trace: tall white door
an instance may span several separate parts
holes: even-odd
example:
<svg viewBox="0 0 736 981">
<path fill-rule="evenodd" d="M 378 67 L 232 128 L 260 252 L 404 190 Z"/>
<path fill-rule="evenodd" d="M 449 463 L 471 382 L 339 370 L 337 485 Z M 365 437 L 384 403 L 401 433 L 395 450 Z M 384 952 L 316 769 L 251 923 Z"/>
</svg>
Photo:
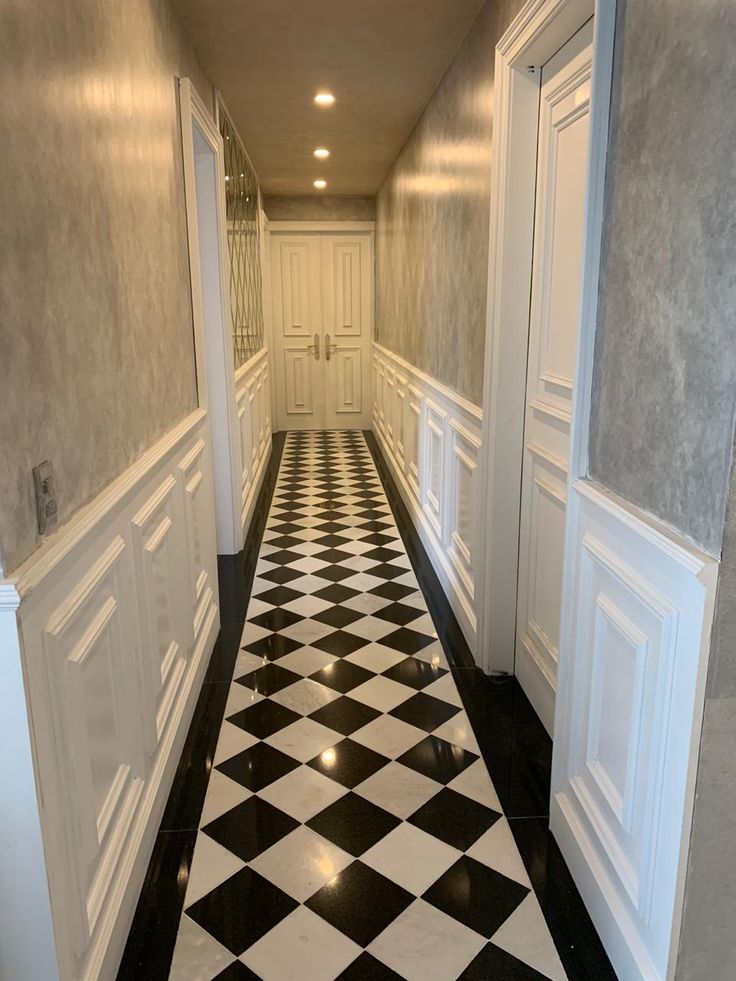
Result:
<svg viewBox="0 0 736 981">
<path fill-rule="evenodd" d="M 541 78 L 536 203 L 523 461 L 516 645 L 516 676 L 551 735 L 553 726 L 560 628 L 561 583 L 563 567 L 567 477 L 582 273 L 585 197 L 587 177 L 593 25 L 592 18 L 543 66 Z"/>
<path fill-rule="evenodd" d="M 271 231 L 274 370 L 276 385 L 278 428 L 284 430 L 370 428 L 370 350 L 373 328 L 373 233 L 286 233 Z"/>
</svg>

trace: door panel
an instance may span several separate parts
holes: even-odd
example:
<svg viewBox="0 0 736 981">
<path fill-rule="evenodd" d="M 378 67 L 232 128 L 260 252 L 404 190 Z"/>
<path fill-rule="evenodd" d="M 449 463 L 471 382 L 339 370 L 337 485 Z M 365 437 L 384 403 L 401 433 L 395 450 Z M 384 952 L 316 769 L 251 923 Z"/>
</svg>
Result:
<svg viewBox="0 0 736 981">
<path fill-rule="evenodd" d="M 579 317 L 588 150 L 593 23 L 591 19 L 542 68 L 541 82 L 536 202 L 522 486 L 516 660 L 516 675 L 548 730 L 552 732 L 558 655 L 568 460 Z"/>
<path fill-rule="evenodd" d="M 321 351 L 322 315 L 322 298 L 320 286 L 320 241 L 318 235 L 279 236 L 274 234 L 271 245 L 273 304 L 273 341 L 277 404 L 277 424 L 279 429 L 315 429 L 324 426 L 324 416 Z"/>
<path fill-rule="evenodd" d="M 330 429 L 353 428 L 368 428 L 370 424 L 370 400 L 367 396 L 370 385 L 370 346 L 372 338 L 372 237 L 368 232 L 358 235 L 323 235 L 321 241 L 323 311 L 325 339 L 325 426 Z"/>
<path fill-rule="evenodd" d="M 273 339 L 278 429 L 333 429 L 368 428 L 370 424 L 370 350 L 373 326 L 373 237 L 371 232 L 351 233 L 283 233 L 273 230 L 271 234 L 273 309 Z"/>
</svg>

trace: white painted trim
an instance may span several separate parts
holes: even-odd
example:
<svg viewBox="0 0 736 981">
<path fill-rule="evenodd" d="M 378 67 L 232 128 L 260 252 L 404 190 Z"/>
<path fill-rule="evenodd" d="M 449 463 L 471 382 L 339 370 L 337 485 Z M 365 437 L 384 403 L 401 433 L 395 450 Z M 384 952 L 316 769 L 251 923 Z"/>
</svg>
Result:
<svg viewBox="0 0 736 981">
<path fill-rule="evenodd" d="M 475 649 L 476 625 L 474 598 L 474 555 L 477 539 L 473 524 L 475 513 L 473 502 L 480 445 L 481 411 L 477 406 L 374 341 L 373 348 L 373 431 L 429 557 L 471 649 Z M 469 514 L 470 527 L 462 527 Z"/>
<path fill-rule="evenodd" d="M 349 233 L 375 231 L 375 221 L 371 220 L 347 221 L 267 220 L 266 227 L 270 233 L 299 233 L 303 234 L 310 233 Z"/>
<path fill-rule="evenodd" d="M 240 455 L 242 462 L 242 471 L 239 490 L 239 517 L 242 536 L 245 540 L 255 504 L 266 470 L 272 447 L 272 433 L 271 360 L 269 350 L 264 347 L 237 370 L 235 377 L 235 402 L 239 433 Z"/>
<path fill-rule="evenodd" d="M 625 501 L 591 481 L 578 478 L 569 487 L 562 634 L 558 680 L 550 824 L 615 969 L 621 979 L 664 981 L 674 976 L 685 883 L 718 562 Z M 589 687 L 605 656 L 621 656 L 594 633 L 598 611 L 607 607 L 628 625 L 629 647 L 638 647 L 646 672 L 631 695 L 631 712 L 639 712 L 634 739 L 622 731 L 616 748 L 627 783 L 618 811 L 590 748 L 596 702 Z M 642 691 L 650 698 L 643 710 Z"/>
<path fill-rule="evenodd" d="M 183 160 L 195 344 L 195 360 L 200 407 L 208 409 L 214 469 L 217 546 L 219 554 L 236 554 L 242 546 L 239 497 L 239 486 L 242 467 L 237 436 L 227 234 L 224 173 L 224 153 L 220 131 L 188 78 L 180 78 L 179 83 Z M 211 152 L 211 160 L 203 160 L 195 151 L 195 128 Z M 212 185 L 209 189 L 201 183 L 198 191 L 197 176 L 198 158 L 200 166 L 200 181 Z M 205 242 L 206 255 L 200 255 L 200 231 Z M 200 222 L 200 205 L 205 211 L 205 223 Z M 216 214 L 210 213 L 213 200 Z"/>
<path fill-rule="evenodd" d="M 207 414 L 199 407 L 157 443 L 37 551 L 0 588 L 0 634 L 3 639 L 3 747 L 13 748 L 12 760 L 0 753 L 0 785 L 4 827 L 13 828 L 13 816 L 24 810 L 28 829 L 23 831 L 22 867 L 4 863 L 0 904 L 8 889 L 17 893 L 13 934 L 4 938 L 0 965 L 13 964 L 9 977 L 58 977 L 64 981 L 90 981 L 115 975 L 189 722 L 219 627 L 212 475 Z M 40 893 L 32 909 L 21 901 L 41 882 L 50 900 L 53 930 Z M 93 744 L 104 781 L 93 790 L 90 756 Z M 84 685 L 87 671 L 97 672 L 90 689 Z M 166 615 L 146 617 L 146 604 Z M 94 714 L 94 732 L 86 727 Z"/>
<path fill-rule="evenodd" d="M 483 401 L 485 423 L 481 453 L 478 527 L 483 529 L 478 560 L 478 645 L 486 672 L 513 673 L 516 629 L 518 556 L 521 475 L 535 197 L 539 83 L 541 65 L 595 13 L 586 239 L 577 365 L 586 364 L 593 345 L 602 219 L 601 205 L 607 143 L 615 0 L 528 0 L 497 45 L 495 66 L 494 165 L 491 177 L 491 203 L 488 292 Z M 575 392 L 578 406 L 589 402 L 590 388 L 583 376 L 581 388 Z M 578 473 L 575 460 L 570 473 Z"/>
</svg>

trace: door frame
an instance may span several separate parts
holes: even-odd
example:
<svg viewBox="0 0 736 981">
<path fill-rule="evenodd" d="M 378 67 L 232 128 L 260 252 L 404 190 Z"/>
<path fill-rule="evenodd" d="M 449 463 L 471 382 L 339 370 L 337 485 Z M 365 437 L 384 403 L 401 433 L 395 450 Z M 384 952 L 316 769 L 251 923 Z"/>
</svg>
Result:
<svg viewBox="0 0 736 981">
<path fill-rule="evenodd" d="M 373 343 L 375 339 L 375 234 L 376 224 L 375 220 L 278 220 L 266 219 L 264 227 L 264 253 L 266 257 L 264 267 L 268 269 L 268 284 L 264 286 L 264 294 L 268 288 L 268 298 L 264 300 L 264 315 L 268 308 L 268 321 L 269 343 L 272 359 L 272 418 L 277 429 L 281 415 L 278 403 L 279 383 L 275 373 L 279 368 L 276 363 L 276 342 L 273 318 L 273 291 L 275 284 L 272 274 L 272 234 L 343 234 L 370 233 L 370 263 L 373 282 L 373 291 L 371 297 L 371 317 L 369 345 L 369 365 L 372 354 Z M 373 374 L 372 370 L 367 373 L 367 382 L 369 389 L 367 393 L 368 404 L 372 406 L 372 394 Z"/>
<path fill-rule="evenodd" d="M 608 136 L 616 0 L 528 0 L 498 43 L 495 56 L 495 105 L 491 189 L 486 337 L 484 359 L 483 423 L 477 522 L 479 536 L 477 599 L 477 658 L 486 674 L 513 674 L 515 662 L 522 468 L 531 291 L 541 66 L 585 23 L 594 15 L 593 67 L 583 268 L 567 486 L 587 473 L 587 450 L 603 214 L 603 197 Z M 569 555 L 567 514 L 563 590 Z"/>
<path fill-rule="evenodd" d="M 241 489 L 242 460 L 235 395 L 234 359 L 233 355 L 225 194 L 224 152 L 222 138 L 215 121 L 189 79 L 179 78 L 179 92 L 185 196 L 193 320 L 196 376 L 199 406 L 207 410 L 212 452 L 217 543 L 217 554 L 236 554 L 242 546 Z M 198 157 L 201 177 L 212 181 L 212 193 L 200 202 L 197 191 Z M 207 219 L 202 231 L 207 245 L 206 258 L 200 252 L 200 218 Z M 195 148 L 195 133 L 203 140 L 204 152 Z"/>
</svg>

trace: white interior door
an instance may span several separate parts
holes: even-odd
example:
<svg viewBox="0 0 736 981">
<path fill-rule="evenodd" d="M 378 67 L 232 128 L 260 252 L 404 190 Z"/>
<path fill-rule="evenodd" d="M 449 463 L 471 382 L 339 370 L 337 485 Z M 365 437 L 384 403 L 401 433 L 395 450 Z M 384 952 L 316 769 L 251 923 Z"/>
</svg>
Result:
<svg viewBox="0 0 736 981">
<path fill-rule="evenodd" d="M 320 239 L 318 235 L 271 235 L 272 276 L 272 316 L 278 428 L 282 430 L 320 429 L 324 427 L 324 394 L 322 348 L 322 304 Z"/>
<path fill-rule="evenodd" d="M 373 328 L 373 237 L 371 232 L 344 233 L 310 232 L 296 234 L 271 231 L 273 301 L 273 322 L 278 425 L 280 429 L 364 429 L 370 427 L 370 350 Z"/>
<path fill-rule="evenodd" d="M 325 235 L 321 236 L 323 315 L 325 362 L 325 426 L 331 429 L 358 428 L 370 428 L 370 347 L 372 335 L 372 238 L 371 234 L 349 235 Z"/>
<path fill-rule="evenodd" d="M 551 735 L 553 726 L 560 628 L 561 585 L 564 553 L 566 490 L 581 285 L 591 86 L 593 22 L 591 18 L 542 68 L 541 81 L 535 225 L 523 460 L 516 645 L 516 676 Z"/>
</svg>

